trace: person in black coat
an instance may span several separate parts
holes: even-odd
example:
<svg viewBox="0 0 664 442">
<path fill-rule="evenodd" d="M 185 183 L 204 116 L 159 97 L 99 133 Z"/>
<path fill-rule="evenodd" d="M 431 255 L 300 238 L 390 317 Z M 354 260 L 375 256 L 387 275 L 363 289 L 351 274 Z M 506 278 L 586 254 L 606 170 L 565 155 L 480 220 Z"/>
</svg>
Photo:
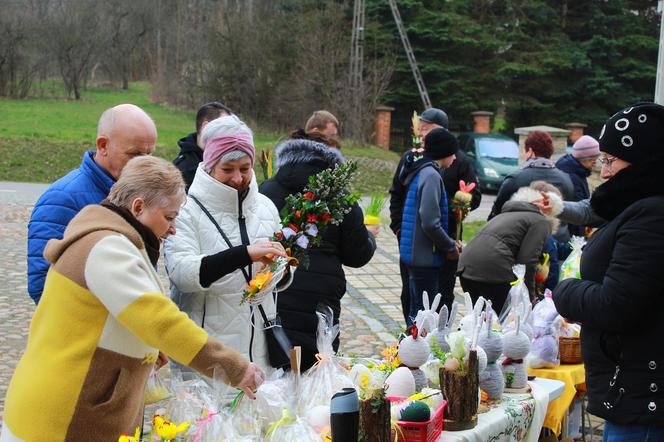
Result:
<svg viewBox="0 0 664 442">
<path fill-rule="evenodd" d="M 602 156 L 602 178 L 608 180 L 598 187 L 591 197 L 591 207 L 608 222 L 592 235 L 585 246 L 581 259 L 581 279 L 565 279 L 554 290 L 553 300 L 560 314 L 569 320 L 581 323 L 581 352 L 585 366 L 589 412 L 605 419 L 604 441 L 640 440 L 664 440 L 664 347 L 661 342 L 664 334 L 664 273 L 660 267 L 664 261 L 664 176 L 661 171 L 664 160 L 664 107 L 651 103 L 639 103 L 618 112 L 606 122 L 599 139 Z"/>
<path fill-rule="evenodd" d="M 310 250 L 310 260 L 308 268 L 298 268 L 294 275 L 294 280 L 288 289 L 279 293 L 277 308 L 284 328 L 293 345 L 302 347 L 301 370 L 306 370 L 316 362 L 315 356 L 318 352 L 316 346 L 316 336 L 318 320 L 316 310 L 326 312 L 328 306 L 332 309 L 334 316 L 334 323 L 338 324 L 341 307 L 340 302 L 346 291 L 346 279 L 342 265 L 356 268 L 361 267 L 370 261 L 376 249 L 376 244 L 373 234 L 368 231 L 364 224 L 364 216 L 361 207 L 355 203 L 340 225 L 329 225 L 322 235 L 322 243 Z M 301 138 L 285 140 L 275 149 L 277 172 L 275 176 L 261 184 L 259 190 L 273 201 L 279 211 L 284 208 L 286 196 L 302 191 L 307 184 L 309 177 L 346 160 L 338 149 L 311 139 Z M 338 351 L 339 337 L 333 343 L 334 350 Z M 324 140 L 324 136 L 316 135 L 316 140 Z"/>
<path fill-rule="evenodd" d="M 459 189 L 459 181 L 463 180 L 468 184 L 472 182 L 476 184 L 472 192 L 471 210 L 475 210 L 480 205 L 481 197 L 479 182 L 471 161 L 461 150 L 457 150 L 456 158 L 450 167 L 444 170 L 440 169 L 446 193 L 449 201 Z M 400 181 L 399 177 L 404 165 L 405 154 L 396 169 L 390 190 L 390 228 L 399 240 L 402 220 L 404 203 L 407 191 L 407 187 Z M 444 299 L 439 308 L 442 308 L 443 302 L 450 309 L 454 299 L 453 290 L 455 285 L 458 260 L 450 260 L 446 258 L 439 275 L 439 288 Z M 419 117 L 419 134 L 422 139 L 432 130 L 436 128 L 449 128 L 448 115 L 442 110 L 435 108 L 428 108 Z M 400 262 L 400 272 L 402 283 L 401 303 L 405 321 L 409 322 L 408 317 L 410 307 L 409 276 L 405 265 Z M 451 238 L 460 240 L 463 238 L 456 238 L 456 224 L 453 209 L 448 206 L 448 234 Z"/>
<path fill-rule="evenodd" d="M 200 138 L 203 129 L 207 123 L 222 116 L 231 115 L 232 111 L 220 102 L 211 102 L 201 106 L 197 112 L 196 119 L 196 131 L 178 140 L 178 144 L 180 151 L 177 157 L 173 160 L 173 164 L 181 171 L 185 184 L 185 189 L 187 192 L 195 176 L 198 166 L 203 160 L 203 149 L 204 143 Z"/>
</svg>

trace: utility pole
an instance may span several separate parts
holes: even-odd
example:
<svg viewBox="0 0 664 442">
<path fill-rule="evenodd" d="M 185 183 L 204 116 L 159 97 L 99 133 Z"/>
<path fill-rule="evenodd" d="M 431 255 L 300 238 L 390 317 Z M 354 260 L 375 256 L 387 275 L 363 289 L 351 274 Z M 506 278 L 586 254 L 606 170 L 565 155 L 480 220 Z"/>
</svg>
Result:
<svg viewBox="0 0 664 442">
<path fill-rule="evenodd" d="M 389 0 L 389 4 L 396 24 L 399 32 L 400 37 L 406 53 L 414 78 L 420 94 L 423 105 L 425 109 L 432 107 L 425 84 L 419 69 L 402 20 L 395 0 Z"/>
<path fill-rule="evenodd" d="M 655 91 L 654 102 L 661 105 L 664 105 L 664 0 L 660 0 L 658 3 L 658 10 L 661 14 L 660 25 L 660 32 L 659 47 L 656 80 L 656 87 Z"/>
<path fill-rule="evenodd" d="M 365 18 L 365 5 L 364 0 L 354 0 L 353 27 L 351 40 L 349 83 L 351 95 L 350 98 L 350 117 L 347 125 L 350 138 L 358 139 L 362 138 L 363 101 L 364 95 L 363 68 L 364 30 Z"/>
</svg>

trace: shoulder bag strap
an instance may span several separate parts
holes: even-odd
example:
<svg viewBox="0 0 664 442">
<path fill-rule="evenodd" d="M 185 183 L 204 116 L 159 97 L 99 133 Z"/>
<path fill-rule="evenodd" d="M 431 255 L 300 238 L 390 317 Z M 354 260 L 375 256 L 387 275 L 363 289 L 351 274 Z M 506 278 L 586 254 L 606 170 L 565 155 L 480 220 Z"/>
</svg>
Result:
<svg viewBox="0 0 664 442">
<path fill-rule="evenodd" d="M 202 210 L 217 229 L 230 249 L 233 246 L 226 234 L 203 204 L 195 197 L 193 195 L 189 195 L 193 200 Z M 269 321 L 263 307 L 259 304 L 258 308 L 264 322 L 268 323 Z M 248 284 L 251 279 L 248 273 L 245 268 L 240 268 L 243 274 Z"/>
</svg>

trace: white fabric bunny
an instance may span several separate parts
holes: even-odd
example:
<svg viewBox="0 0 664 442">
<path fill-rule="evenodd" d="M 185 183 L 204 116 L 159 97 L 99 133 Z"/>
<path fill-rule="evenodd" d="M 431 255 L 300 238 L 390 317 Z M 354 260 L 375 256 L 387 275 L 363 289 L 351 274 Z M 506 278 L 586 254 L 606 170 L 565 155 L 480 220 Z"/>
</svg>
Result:
<svg viewBox="0 0 664 442">
<path fill-rule="evenodd" d="M 455 301 L 452 306 L 451 312 L 448 317 L 448 310 L 447 305 L 443 305 L 438 316 L 437 326 L 438 327 L 425 337 L 431 346 L 435 342 L 443 352 L 449 352 L 450 350 L 449 344 L 447 341 L 447 337 L 451 331 L 451 327 L 455 320 L 458 307 L 458 305 Z"/>
<path fill-rule="evenodd" d="M 423 336 L 421 331 L 415 323 L 411 329 L 411 335 L 407 336 L 400 341 L 398 348 L 398 355 L 400 360 L 406 367 L 410 368 L 414 378 L 415 378 L 416 390 L 419 391 L 423 388 L 428 386 L 427 380 L 425 375 L 419 367 L 425 364 L 429 358 L 431 350 L 429 345 Z M 425 318 L 421 325 L 423 329 L 433 328 L 433 325 L 429 322 L 431 318 Z"/>
<path fill-rule="evenodd" d="M 501 367 L 505 381 L 505 388 L 511 388 L 518 389 L 526 387 L 527 383 L 527 374 L 526 367 L 524 360 L 530 351 L 531 344 L 531 340 L 521 329 L 521 319 L 517 314 L 516 321 L 516 329 L 508 331 L 504 334 L 503 338 L 504 344 L 503 349 L 503 353 L 506 357 L 501 364 Z"/>
<path fill-rule="evenodd" d="M 466 313 L 460 322 L 460 328 L 461 330 L 469 340 L 472 339 L 478 317 L 480 317 L 486 300 L 480 296 L 474 306 L 470 295 L 467 291 L 464 295 Z"/>
<path fill-rule="evenodd" d="M 429 327 L 433 327 L 438 323 L 439 315 L 437 309 L 441 300 L 441 294 L 439 293 L 435 296 L 432 304 L 430 305 L 428 293 L 424 290 L 422 297 L 424 310 L 419 310 L 416 316 L 415 321 L 421 333 L 425 336 L 434 330 L 428 328 L 424 323 L 429 324 Z"/>
<path fill-rule="evenodd" d="M 504 389 L 505 383 L 501 368 L 497 365 L 497 361 L 502 354 L 503 348 L 503 339 L 501 334 L 492 331 L 493 311 L 491 307 L 491 301 L 487 301 L 487 313 L 485 322 L 486 334 L 483 329 L 477 343 L 485 350 L 487 358 L 487 366 L 483 373 L 480 374 L 479 384 L 481 389 L 487 393 L 489 400 L 501 400 Z"/>
</svg>

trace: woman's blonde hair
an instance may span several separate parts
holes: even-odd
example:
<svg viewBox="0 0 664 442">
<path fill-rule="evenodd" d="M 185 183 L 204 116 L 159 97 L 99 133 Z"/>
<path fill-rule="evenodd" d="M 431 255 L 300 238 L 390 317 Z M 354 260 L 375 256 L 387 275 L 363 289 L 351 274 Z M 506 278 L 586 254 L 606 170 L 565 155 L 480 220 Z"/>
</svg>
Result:
<svg viewBox="0 0 664 442">
<path fill-rule="evenodd" d="M 130 209 L 133 201 L 140 197 L 145 201 L 145 205 L 149 207 L 159 206 L 164 207 L 178 197 L 182 202 L 186 196 L 183 178 L 181 172 L 170 162 L 154 156 L 140 156 L 130 160 L 122 170 L 120 177 L 112 187 L 108 197 L 109 201 L 117 206 Z"/>
</svg>

